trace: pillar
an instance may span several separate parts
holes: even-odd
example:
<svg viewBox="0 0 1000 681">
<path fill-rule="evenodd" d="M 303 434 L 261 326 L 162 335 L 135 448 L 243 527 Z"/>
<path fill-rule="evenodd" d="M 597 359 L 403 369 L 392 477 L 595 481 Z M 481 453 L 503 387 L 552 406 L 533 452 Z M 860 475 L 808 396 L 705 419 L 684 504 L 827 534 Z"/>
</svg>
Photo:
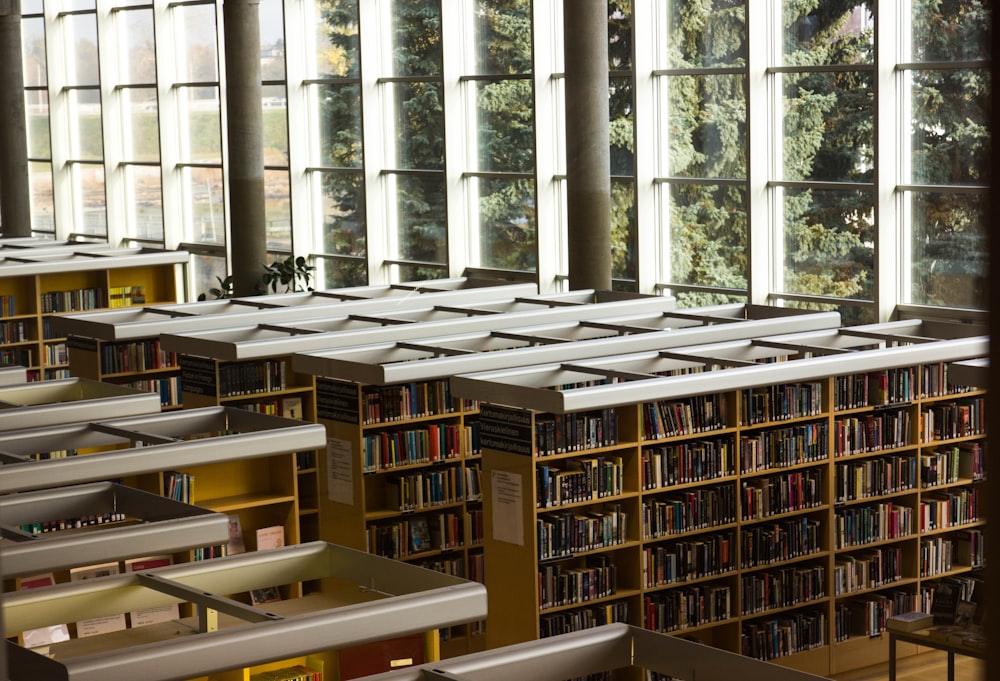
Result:
<svg viewBox="0 0 1000 681">
<path fill-rule="evenodd" d="M 568 228 L 569 282 L 572 289 L 610 290 L 611 286 L 611 231 L 608 33 L 608 0 L 575 0 L 564 4 L 564 15 Z"/>
<path fill-rule="evenodd" d="M 262 277 L 266 260 L 266 247 L 262 91 L 261 81 L 259 0 L 223 0 L 227 117 L 228 175 L 230 215 L 229 243 L 233 269 L 234 295 L 245 296 L 263 293 Z"/>
<path fill-rule="evenodd" d="M 28 170 L 26 120 L 21 34 L 21 0 L 0 0 L 0 115 L 4 122 L 0 127 L 0 226 L 4 237 L 31 237 L 30 206 L 30 194 Z"/>
</svg>

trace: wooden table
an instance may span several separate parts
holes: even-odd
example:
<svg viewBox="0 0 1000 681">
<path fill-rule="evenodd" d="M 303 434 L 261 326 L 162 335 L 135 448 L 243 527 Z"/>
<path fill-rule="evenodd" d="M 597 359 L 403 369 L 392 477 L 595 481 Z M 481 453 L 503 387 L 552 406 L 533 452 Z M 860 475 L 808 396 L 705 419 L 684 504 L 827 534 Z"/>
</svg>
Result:
<svg viewBox="0 0 1000 681">
<path fill-rule="evenodd" d="M 889 636 L 889 676 L 888 681 L 896 681 L 896 642 L 901 641 L 945 651 L 947 655 L 947 681 L 954 681 L 954 656 L 958 654 L 985 660 L 987 653 L 987 647 L 976 647 L 957 640 L 950 641 L 932 634 L 933 627 L 910 632 L 888 630 Z M 982 635 L 982 631 L 975 629 L 975 633 Z"/>
</svg>

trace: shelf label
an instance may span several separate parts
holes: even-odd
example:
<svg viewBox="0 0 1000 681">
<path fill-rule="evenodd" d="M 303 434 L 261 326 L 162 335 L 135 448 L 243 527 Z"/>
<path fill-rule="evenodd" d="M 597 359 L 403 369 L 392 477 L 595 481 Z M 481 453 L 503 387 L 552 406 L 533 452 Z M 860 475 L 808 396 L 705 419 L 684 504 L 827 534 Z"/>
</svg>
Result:
<svg viewBox="0 0 1000 681">
<path fill-rule="evenodd" d="M 492 470 L 491 475 L 491 497 L 493 506 L 492 521 L 493 538 L 498 541 L 524 546 L 524 529 L 523 516 L 524 494 L 522 476 L 517 473 L 499 470 Z"/>
<path fill-rule="evenodd" d="M 181 383 L 183 391 L 195 394 L 215 396 L 216 392 L 216 374 L 214 361 L 208 359 L 186 355 L 181 355 L 178 360 L 181 371 Z"/>
<path fill-rule="evenodd" d="M 97 352 L 97 343 L 96 339 L 74 336 L 69 336 L 67 339 L 67 346 L 70 348 L 83 350 L 93 352 Z"/>
<path fill-rule="evenodd" d="M 533 430 L 531 422 L 531 413 L 526 410 L 499 407 L 494 405 L 483 404 L 480 408 L 480 444 L 483 449 L 492 449 L 527 456 L 531 456 L 533 452 Z"/>
<path fill-rule="evenodd" d="M 335 438 L 329 438 L 327 444 L 327 492 L 329 501 L 354 506 L 353 468 L 353 455 L 351 441 Z"/>
<path fill-rule="evenodd" d="M 316 387 L 317 401 L 317 417 L 325 419 L 348 423 L 356 425 L 360 423 L 360 402 L 356 385 L 347 383 L 318 380 Z"/>
</svg>

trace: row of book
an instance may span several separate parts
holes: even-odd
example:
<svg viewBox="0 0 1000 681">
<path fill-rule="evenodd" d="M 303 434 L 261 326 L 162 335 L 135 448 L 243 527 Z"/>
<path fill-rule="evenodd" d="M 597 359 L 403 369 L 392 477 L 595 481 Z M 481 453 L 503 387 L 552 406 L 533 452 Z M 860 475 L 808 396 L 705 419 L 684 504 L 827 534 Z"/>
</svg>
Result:
<svg viewBox="0 0 1000 681">
<path fill-rule="evenodd" d="M 595 412 L 563 414 L 549 414 L 536 417 L 534 427 L 534 444 L 536 456 L 546 456 L 563 453 L 612 446 L 618 442 L 618 429 L 617 414 L 613 407 Z"/>
<path fill-rule="evenodd" d="M 907 446 L 910 436 L 910 413 L 907 409 L 883 410 L 863 415 L 835 418 L 833 427 L 834 441 L 834 453 L 837 457 L 854 455 Z"/>
<path fill-rule="evenodd" d="M 159 394 L 161 407 L 179 407 L 182 403 L 181 376 L 171 376 L 155 379 L 143 379 L 133 380 L 121 385 L 148 392 Z"/>
<path fill-rule="evenodd" d="M 643 602 L 645 621 L 645 628 L 660 632 L 674 632 L 687 628 L 725 621 L 731 618 L 732 598 L 732 589 L 725 585 L 695 585 L 687 587 L 646 595 Z"/>
<path fill-rule="evenodd" d="M 740 409 L 741 425 L 753 425 L 817 415 L 823 411 L 822 396 L 822 383 L 817 382 L 798 384 L 782 384 L 749 388 L 741 391 Z"/>
<path fill-rule="evenodd" d="M 42 308 L 42 313 L 51 313 L 97 309 L 105 306 L 105 291 L 101 288 L 87 288 L 78 290 L 44 292 L 39 296 Z"/>
<path fill-rule="evenodd" d="M 642 489 L 653 490 L 668 486 L 705 481 L 735 475 L 735 445 L 734 440 L 732 436 L 644 448 L 642 452 Z"/>
<path fill-rule="evenodd" d="M 27 367 L 36 365 L 34 360 L 35 354 L 33 348 L 16 347 L 7 349 L 0 350 L 0 365 L 11 365 Z"/>
<path fill-rule="evenodd" d="M 68 364 L 68 351 L 66 342 L 60 342 L 56 343 L 44 344 L 45 364 L 47 366 L 63 365 Z"/>
<path fill-rule="evenodd" d="M 457 466 L 449 466 L 444 468 L 423 470 L 409 474 L 388 478 L 385 483 L 385 502 L 390 509 L 401 511 L 417 511 L 448 504 L 456 504 L 465 500 L 465 476 L 474 476 L 482 472 L 478 467 L 461 468 Z"/>
<path fill-rule="evenodd" d="M 920 505 L 920 531 L 925 532 L 979 522 L 980 516 L 979 487 L 964 487 L 956 490 L 922 495 Z"/>
<path fill-rule="evenodd" d="M 828 426 L 826 421 L 816 421 L 787 427 L 763 430 L 754 436 L 741 436 L 739 443 L 740 471 L 744 473 L 761 472 L 769 469 L 785 467 L 824 460 L 829 456 Z"/>
<path fill-rule="evenodd" d="M 12 343 L 25 342 L 29 340 L 28 328 L 26 322 L 21 319 L 16 321 L 7 321 L 0 323 L 0 343 Z"/>
<path fill-rule="evenodd" d="M 541 638 L 579 631 L 617 622 L 629 623 L 629 604 L 627 600 L 620 600 L 611 602 L 582 607 L 567 611 L 541 615 L 539 621 Z"/>
<path fill-rule="evenodd" d="M 455 412 L 455 404 L 450 391 L 450 382 L 445 380 L 414 383 L 398 384 L 386 386 L 366 386 L 361 390 L 362 424 L 369 425 Z"/>
<path fill-rule="evenodd" d="M 680 400 L 648 402 L 641 405 L 641 426 L 640 437 L 644 442 L 664 438 L 723 429 L 728 427 L 727 412 L 727 401 L 724 395 L 710 394 L 685 398 Z"/>
<path fill-rule="evenodd" d="M 541 565 L 538 574 L 538 606 L 540 610 L 590 601 L 613 596 L 616 592 L 617 566 L 607 555 L 588 556 L 584 566 L 570 566 L 562 564 Z"/>
<path fill-rule="evenodd" d="M 899 546 L 886 546 L 855 553 L 836 556 L 833 574 L 834 594 L 838 596 L 876 588 L 902 580 L 902 552 Z"/>
<path fill-rule="evenodd" d="M 650 539 L 672 536 L 717 526 L 735 523 L 737 518 L 737 500 L 735 484 L 730 483 L 668 493 L 643 501 L 642 514 L 643 538 Z"/>
<path fill-rule="evenodd" d="M 749 480 L 741 481 L 741 495 L 742 503 L 741 516 L 743 520 L 752 520 L 815 507 L 823 504 L 823 472 L 819 469 L 806 469 Z"/>
<path fill-rule="evenodd" d="M 572 503 L 596 500 L 622 494 L 624 487 L 624 467 L 622 457 L 594 457 L 582 459 L 567 460 L 564 465 L 571 468 L 542 465 L 536 466 L 536 508 L 550 508 Z"/>
<path fill-rule="evenodd" d="M 400 467 L 440 462 L 445 460 L 458 458 L 462 453 L 462 426 L 456 423 L 450 424 L 438 424 L 432 423 L 423 428 L 377 432 L 365 435 L 363 439 L 364 473 L 370 473 Z"/>
<path fill-rule="evenodd" d="M 875 637 L 880 635 L 886 631 L 888 618 L 902 612 L 909 612 L 916 606 L 919 599 L 916 594 L 899 591 L 888 593 L 879 593 L 857 598 L 838 604 L 835 620 L 835 640 L 840 641 L 846 640 L 853 636 Z"/>
<path fill-rule="evenodd" d="M 652 588 L 689 580 L 725 574 L 734 571 L 736 562 L 735 547 L 736 538 L 733 532 L 700 535 L 697 539 L 675 541 L 643 548 L 643 581 L 645 588 Z"/>
<path fill-rule="evenodd" d="M 464 519 L 454 512 L 446 512 L 418 515 L 393 522 L 373 524 L 366 528 L 367 552 L 398 560 L 429 551 L 441 551 L 463 547 L 480 545 L 484 539 L 481 510 L 465 513 Z"/>
<path fill-rule="evenodd" d="M 580 512 L 547 513 L 539 515 L 536 520 L 536 529 L 538 545 L 538 556 L 540 561 L 571 556 L 579 553 L 622 544 L 627 541 L 627 517 L 620 504 L 603 509 Z"/>
<path fill-rule="evenodd" d="M 985 433 L 985 398 L 979 397 L 948 403 L 936 404 L 921 410 L 920 417 L 920 430 L 921 442 L 925 443 Z"/>
<path fill-rule="evenodd" d="M 162 349 L 158 338 L 146 339 L 132 342 L 108 343 L 100 346 L 100 353 L 101 371 L 106 374 L 115 373 L 124 373 L 173 368 L 178 366 L 176 353 Z"/>
<path fill-rule="evenodd" d="M 918 483 L 918 470 L 916 456 L 892 455 L 835 464 L 835 498 L 837 502 L 853 501 L 870 497 L 897 493 L 916 488 Z"/>
<path fill-rule="evenodd" d="M 811 555 L 821 551 L 822 540 L 819 521 L 808 517 L 799 517 L 771 523 L 757 525 L 740 531 L 740 557 L 741 567 L 745 569 Z"/>
<path fill-rule="evenodd" d="M 914 532 L 914 509 L 888 501 L 876 504 L 841 508 L 836 511 L 834 521 L 835 548 L 840 549 L 865 545 L 909 536 Z"/>
<path fill-rule="evenodd" d="M 825 568 L 821 565 L 808 565 L 806 566 L 792 566 L 772 571 L 753 572 L 741 576 L 741 614 L 745 616 L 757 614 L 780 608 L 809 603 L 825 596 Z"/>
<path fill-rule="evenodd" d="M 92 514 L 85 516 L 42 521 L 21 525 L 20 529 L 29 534 L 35 535 L 85 527 L 125 522 L 127 519 L 125 513 L 115 511 Z"/>
<path fill-rule="evenodd" d="M 827 625 L 826 614 L 820 610 L 802 610 L 769 620 L 757 620 L 743 623 L 741 630 L 741 649 L 744 655 L 767 661 L 827 645 Z"/>
</svg>

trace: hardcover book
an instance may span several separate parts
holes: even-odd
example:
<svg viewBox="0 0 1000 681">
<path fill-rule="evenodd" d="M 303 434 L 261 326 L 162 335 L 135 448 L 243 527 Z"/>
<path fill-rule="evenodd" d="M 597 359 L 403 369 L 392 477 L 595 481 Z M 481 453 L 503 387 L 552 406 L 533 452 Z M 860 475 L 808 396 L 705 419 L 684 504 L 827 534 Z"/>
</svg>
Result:
<svg viewBox="0 0 1000 681">
<path fill-rule="evenodd" d="M 81 638 L 123 630 L 127 628 L 124 612 L 113 615 L 84 619 L 76 622 L 77 637 Z M 74 582 L 120 574 L 120 568 L 118 562 L 113 562 L 70 569 L 70 579 Z"/>
<path fill-rule="evenodd" d="M 934 619 L 932 614 L 918 611 L 903 613 L 889 617 L 886 622 L 887 629 L 904 632 L 910 632 L 928 628 L 933 624 Z"/>
</svg>

